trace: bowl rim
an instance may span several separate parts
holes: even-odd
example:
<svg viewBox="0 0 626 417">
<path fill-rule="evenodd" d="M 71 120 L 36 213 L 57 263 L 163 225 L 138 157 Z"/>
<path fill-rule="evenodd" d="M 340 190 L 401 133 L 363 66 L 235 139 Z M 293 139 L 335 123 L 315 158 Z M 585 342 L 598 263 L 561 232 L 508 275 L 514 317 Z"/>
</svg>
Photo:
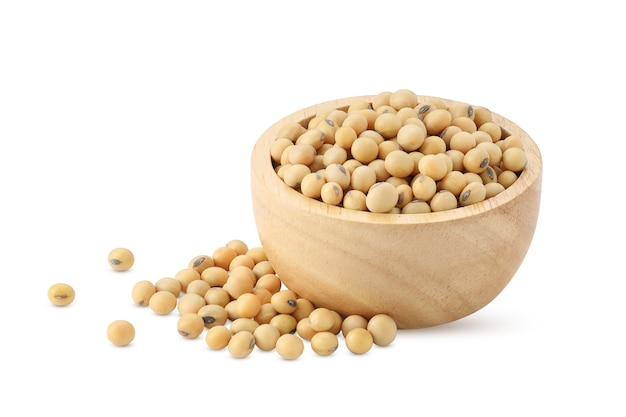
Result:
<svg viewBox="0 0 626 417">
<path fill-rule="evenodd" d="M 458 220 L 479 215 L 508 204 L 538 181 L 541 181 L 542 169 L 542 156 L 537 144 L 521 127 L 503 116 L 490 110 L 493 121 L 509 133 L 519 135 L 528 157 L 527 165 L 514 183 L 498 195 L 474 204 L 444 211 L 424 213 L 377 213 L 355 210 L 328 204 L 310 197 L 306 196 L 284 183 L 276 173 L 273 166 L 270 153 L 270 146 L 276 138 L 275 134 L 284 124 L 295 121 L 301 123 L 314 117 L 319 111 L 331 108 L 347 108 L 350 104 L 361 101 L 371 102 L 375 95 L 348 97 L 326 101 L 303 108 L 288 115 L 277 121 L 264 131 L 258 139 L 252 153 L 252 175 L 255 175 L 255 168 L 259 170 L 265 180 L 270 181 L 277 187 L 280 194 L 288 197 L 289 201 L 312 214 L 354 222 L 382 224 L 428 224 Z M 419 102 L 437 99 L 449 105 L 463 102 L 432 96 L 417 95 Z M 264 162 L 254 167 L 256 158 Z"/>
</svg>

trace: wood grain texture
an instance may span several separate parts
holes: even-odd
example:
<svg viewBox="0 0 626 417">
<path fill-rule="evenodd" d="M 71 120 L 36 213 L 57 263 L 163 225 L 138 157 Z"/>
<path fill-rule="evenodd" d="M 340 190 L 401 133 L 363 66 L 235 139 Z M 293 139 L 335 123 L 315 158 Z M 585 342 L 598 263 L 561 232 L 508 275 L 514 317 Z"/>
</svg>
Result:
<svg viewBox="0 0 626 417">
<path fill-rule="evenodd" d="M 269 150 L 279 128 L 287 122 L 308 119 L 321 109 L 344 107 L 357 100 L 371 101 L 372 95 L 330 101 L 300 110 L 275 123 L 261 135 L 254 147 L 251 159 L 251 190 L 255 219 L 260 240 L 277 273 L 288 288 L 319 306 L 333 309 L 345 315 L 358 314 L 368 317 L 378 313 L 387 313 L 395 319 L 399 328 L 423 328 L 454 321 L 477 311 L 493 300 L 511 280 L 526 255 L 534 234 L 540 205 L 542 165 L 541 154 L 533 140 L 518 126 L 498 114 L 493 114 L 493 120 L 506 130 L 521 137 L 528 159 L 527 167 L 515 183 L 501 194 L 477 204 L 443 212 L 420 214 L 379 214 L 356 211 L 328 205 L 305 196 L 284 184 L 273 170 Z M 420 95 L 420 102 L 430 99 Z M 450 105 L 454 101 L 443 99 Z"/>
</svg>

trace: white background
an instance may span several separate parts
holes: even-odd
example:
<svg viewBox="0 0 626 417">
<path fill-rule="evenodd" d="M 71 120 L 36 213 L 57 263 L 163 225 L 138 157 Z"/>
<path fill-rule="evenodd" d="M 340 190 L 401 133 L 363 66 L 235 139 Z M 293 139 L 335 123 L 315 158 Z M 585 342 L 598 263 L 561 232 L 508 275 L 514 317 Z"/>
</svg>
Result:
<svg viewBox="0 0 626 417">
<path fill-rule="evenodd" d="M 1 369 L 0 414 L 4 416 L 63 415 L 208 415 L 218 412 L 323 415 L 583 415 L 623 416 L 626 366 L 624 355 L 624 232 L 623 209 L 624 101 L 623 24 L 616 2 L 510 3 L 499 2 L 247 1 L 24 1 L 0 2 L 0 189 Z M 129 292 L 135 281 L 171 276 L 196 255 L 209 253 L 233 238 L 258 246 L 250 199 L 249 160 L 253 144 L 268 126 L 291 112 L 330 99 L 402 89 L 486 106 L 520 125 L 537 142 L 544 159 L 542 206 L 534 240 L 522 266 L 500 296 L 479 312 L 449 325 L 401 332 L 392 345 L 357 357 L 342 347 L 331 357 L 318 357 L 309 349 L 296 361 L 284 361 L 274 352 L 256 351 L 245 360 L 232 359 L 226 351 L 209 351 L 202 338 L 186 341 L 175 332 L 176 314 L 164 317 L 133 305 Z M 130 319 L 138 332 L 128 348 L 115 348 L 106 338 L 106 326 L 115 319 Z M 110 271 L 106 259 L 109 250 L 122 245 L 134 250 L 136 264 L 127 274 Z M 75 303 L 65 309 L 48 303 L 47 288 L 55 282 L 69 282 L 77 292 Z"/>
</svg>

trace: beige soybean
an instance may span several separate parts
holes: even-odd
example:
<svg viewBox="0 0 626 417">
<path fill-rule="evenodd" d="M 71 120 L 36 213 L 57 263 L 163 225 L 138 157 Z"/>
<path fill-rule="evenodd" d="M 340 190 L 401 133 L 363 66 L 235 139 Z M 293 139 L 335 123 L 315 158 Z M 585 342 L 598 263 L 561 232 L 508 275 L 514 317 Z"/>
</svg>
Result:
<svg viewBox="0 0 626 417">
<path fill-rule="evenodd" d="M 471 133 L 464 131 L 459 131 L 450 138 L 449 149 L 457 150 L 463 153 L 467 153 L 472 148 L 476 147 L 476 138 Z"/>
<path fill-rule="evenodd" d="M 213 259 L 208 255 L 197 255 L 190 260 L 188 264 L 188 268 L 196 270 L 200 275 L 205 269 L 209 267 L 214 266 Z"/>
<path fill-rule="evenodd" d="M 372 333 L 365 328 L 359 327 L 355 327 L 348 332 L 345 336 L 345 340 L 346 346 L 351 353 L 358 354 L 362 354 L 366 353 L 371 350 L 374 343 L 374 339 Z"/>
<path fill-rule="evenodd" d="M 112 343 L 116 346 L 120 346 L 120 347 L 129 345 L 133 341 L 135 337 L 135 328 L 129 321 L 125 320 L 116 320 L 111 322 L 107 328 L 107 337 L 111 343 Z"/>
<path fill-rule="evenodd" d="M 317 333 L 311 326 L 309 317 L 299 320 L 296 326 L 296 332 L 301 338 L 305 340 L 310 341 L 313 335 Z"/>
<path fill-rule="evenodd" d="M 357 137 L 357 133 L 352 127 L 345 125 L 340 126 L 335 133 L 335 145 L 339 146 L 346 150 L 351 149 L 353 143 Z"/>
<path fill-rule="evenodd" d="M 222 267 L 216 266 L 206 268 L 201 274 L 201 279 L 206 282 L 212 287 L 222 287 L 226 282 L 229 276 L 228 271 Z"/>
<path fill-rule="evenodd" d="M 291 314 L 279 313 L 270 319 L 269 323 L 275 327 L 279 330 L 281 334 L 292 333 L 296 333 L 297 321 Z"/>
<path fill-rule="evenodd" d="M 271 274 L 266 274 L 258 278 L 256 285 L 257 288 L 266 288 L 269 292 L 273 294 L 281 290 L 282 283 L 279 277 L 274 273 L 269 273 Z"/>
<path fill-rule="evenodd" d="M 380 133 L 383 137 L 387 139 L 392 138 L 396 136 L 399 130 L 403 125 L 403 120 L 395 113 L 384 113 L 378 115 L 375 120 L 374 126 L 374 130 Z"/>
<path fill-rule="evenodd" d="M 441 211 L 450 210 L 458 207 L 457 197 L 448 190 L 441 190 L 436 192 L 430 200 L 430 207 L 432 212 L 437 212 Z"/>
<path fill-rule="evenodd" d="M 436 154 L 445 152 L 447 150 L 447 146 L 444 140 L 440 137 L 435 135 L 431 135 L 426 137 L 422 145 L 418 150 L 425 155 L 432 154 Z"/>
<path fill-rule="evenodd" d="M 368 320 L 364 317 L 358 314 L 352 314 L 345 317 L 342 322 L 341 331 L 342 334 L 345 338 L 349 331 L 355 328 L 360 328 L 367 329 Z"/>
<path fill-rule="evenodd" d="M 271 303 L 275 310 L 279 313 L 291 314 L 296 310 L 297 306 L 297 301 L 298 295 L 293 291 L 288 289 L 284 289 L 274 294 L 271 299 Z"/>
<path fill-rule="evenodd" d="M 254 287 L 256 278 L 252 269 L 243 266 L 239 266 L 232 270 L 226 282 L 223 287 L 231 296 L 233 299 L 237 299 L 243 294 L 252 292 Z"/>
<path fill-rule="evenodd" d="M 202 307 L 206 305 L 206 302 L 203 296 L 195 293 L 186 293 L 179 298 L 178 302 L 177 307 L 179 314 L 183 315 L 187 313 L 197 313 Z"/>
<path fill-rule="evenodd" d="M 294 121 L 295 122 L 287 122 L 281 126 L 277 133 L 277 137 L 282 138 L 286 138 L 292 141 L 296 140 L 296 139 L 307 130 L 299 123 Z"/>
<path fill-rule="evenodd" d="M 201 335 L 205 327 L 203 319 L 198 314 L 194 313 L 185 313 L 178 318 L 177 325 L 177 330 L 179 334 L 185 338 L 190 339 L 194 339 Z"/>
<path fill-rule="evenodd" d="M 460 194 L 458 199 L 460 206 L 466 206 L 480 202 L 484 200 L 486 196 L 486 190 L 485 186 L 481 183 L 477 182 L 473 182 L 466 185 Z"/>
<path fill-rule="evenodd" d="M 461 171 L 452 170 L 443 178 L 437 183 L 437 190 L 445 190 L 449 191 L 456 196 L 459 196 L 467 184 L 466 178 Z"/>
<path fill-rule="evenodd" d="M 49 301 L 56 306 L 66 306 L 70 304 L 74 301 L 75 297 L 75 291 L 71 285 L 63 283 L 57 283 L 50 286 L 47 293 Z"/>
<path fill-rule="evenodd" d="M 207 282 L 201 279 L 197 280 L 195 280 L 189 283 L 187 287 L 187 293 L 192 293 L 197 294 L 203 297 L 206 293 L 211 287 Z"/>
<path fill-rule="evenodd" d="M 366 206 L 368 210 L 374 213 L 384 213 L 388 212 L 395 207 L 398 201 L 398 191 L 396 187 L 390 183 L 386 182 L 379 182 L 370 187 L 366 196 Z"/>
<path fill-rule="evenodd" d="M 299 188 L 302 180 L 306 175 L 311 173 L 310 169 L 307 165 L 301 164 L 292 164 L 285 172 L 283 180 L 287 185 L 293 188 Z"/>
<path fill-rule="evenodd" d="M 400 147 L 404 150 L 408 152 L 417 150 L 421 147 L 426 137 L 426 130 L 419 125 L 415 124 L 405 124 L 398 130 L 397 135 L 397 142 Z"/>
<path fill-rule="evenodd" d="M 121 248 L 116 248 L 110 251 L 108 255 L 108 262 L 112 269 L 119 271 L 127 271 L 134 265 L 135 259 L 134 255 L 129 249 L 120 247 Z"/>
<path fill-rule="evenodd" d="M 415 163 L 412 157 L 408 155 L 408 153 L 402 150 L 397 150 L 390 152 L 384 160 L 385 162 L 385 168 L 390 175 L 396 177 L 406 177 L 410 176 L 413 172 L 415 167 Z"/>
<path fill-rule="evenodd" d="M 145 280 L 140 281 L 136 282 L 132 289 L 131 294 L 134 303 L 139 306 L 147 306 L 150 298 L 156 291 L 156 287 L 151 281 Z"/>
<path fill-rule="evenodd" d="M 378 144 L 375 140 L 370 137 L 358 137 L 353 143 L 351 147 L 351 154 L 353 158 L 365 164 L 366 164 L 376 159 L 378 155 Z"/>
<path fill-rule="evenodd" d="M 337 350 L 338 346 L 338 340 L 337 336 L 333 333 L 328 331 L 321 331 L 312 336 L 310 342 L 312 350 L 316 353 L 321 356 L 328 356 L 332 354 Z"/>
<path fill-rule="evenodd" d="M 295 142 L 296 145 L 301 144 L 309 144 L 313 146 L 316 150 L 320 149 L 325 142 L 324 132 L 317 128 L 311 128 L 298 137 Z"/>
<path fill-rule="evenodd" d="M 325 118 L 315 125 L 315 128 L 321 131 L 323 135 L 325 144 L 334 144 L 335 140 L 335 133 L 337 129 L 336 123 L 332 120 L 328 118 Z"/>
<path fill-rule="evenodd" d="M 225 306 L 220 305 L 216 304 L 208 304 L 201 307 L 196 314 L 203 320 L 203 326 L 207 328 L 212 328 L 216 326 L 225 325 L 228 319 L 228 313 L 226 310 Z"/>
<path fill-rule="evenodd" d="M 181 285 L 180 281 L 170 277 L 165 277 L 157 280 L 154 284 L 157 292 L 167 291 L 173 294 L 176 298 L 180 295 L 181 291 Z"/>
<path fill-rule="evenodd" d="M 341 332 L 341 328 L 343 320 L 343 317 L 338 312 L 334 310 L 330 310 L 334 320 L 333 319 L 333 324 L 329 330 L 328 331 L 336 335 L 337 335 Z"/>
<path fill-rule="evenodd" d="M 255 262 L 253 258 L 250 256 L 244 253 L 245 254 L 240 254 L 238 255 L 230 262 L 229 267 L 229 271 L 231 271 L 237 267 L 239 266 L 243 266 L 251 270 L 255 266 Z"/>
<path fill-rule="evenodd" d="M 188 284 L 194 280 L 200 279 L 200 273 L 193 269 L 185 268 L 180 270 L 174 275 L 174 279 L 180 282 L 181 286 L 181 291 L 186 292 Z"/>
<path fill-rule="evenodd" d="M 339 185 L 343 189 L 341 190 L 345 190 L 350 186 L 351 182 L 351 178 L 350 174 L 344 166 L 340 164 L 332 164 L 325 169 L 324 174 L 325 179 L 329 183 L 335 183 Z"/>
<path fill-rule="evenodd" d="M 276 345 L 277 341 L 281 335 L 280 331 L 274 326 L 270 324 L 261 324 L 255 329 L 253 334 L 255 339 L 255 343 L 258 348 L 264 351 L 270 351 L 274 349 Z"/>
<path fill-rule="evenodd" d="M 367 329 L 372 335 L 374 344 L 381 346 L 387 346 L 393 342 L 397 335 L 397 326 L 394 320 L 389 315 L 381 313 L 373 316 L 368 321 Z"/>
<path fill-rule="evenodd" d="M 366 194 L 359 190 L 350 190 L 344 195 L 343 199 L 342 204 L 344 208 L 352 210 L 363 211 L 367 210 L 366 199 Z"/>
<path fill-rule="evenodd" d="M 289 163 L 299 165 L 297 164 L 310 165 L 314 161 L 317 151 L 312 145 L 304 143 L 305 144 L 297 144 L 292 147 L 289 152 L 288 159 L 289 157 Z"/>
<path fill-rule="evenodd" d="M 341 185 L 335 182 L 327 182 L 322 186 L 321 193 L 321 198 L 323 202 L 329 205 L 338 205 L 342 202 L 344 193 Z"/>
<path fill-rule="evenodd" d="M 207 305 L 215 304 L 224 307 L 231 301 L 230 295 L 226 290 L 221 287 L 213 287 L 204 293 L 204 298 Z"/>
<path fill-rule="evenodd" d="M 223 246 L 215 249 L 212 255 L 213 260 L 216 267 L 220 267 L 227 271 L 231 262 L 238 254 L 236 250 L 231 247 L 227 246 Z"/>
<path fill-rule="evenodd" d="M 451 124 L 452 120 L 452 116 L 447 109 L 436 109 L 427 113 L 422 119 L 426 127 L 428 135 L 436 135 L 440 133 L 447 127 Z"/>
<path fill-rule="evenodd" d="M 258 287 L 255 286 L 251 294 L 253 294 L 257 297 L 261 304 L 261 305 L 267 303 L 271 303 L 271 298 L 273 294 L 267 289 Z"/>
<path fill-rule="evenodd" d="M 422 157 L 419 162 L 418 167 L 420 173 L 429 177 L 436 181 L 438 181 L 445 177 L 449 171 L 449 166 L 447 162 L 436 154 L 427 154 Z"/>
<path fill-rule="evenodd" d="M 429 176 L 422 174 L 415 177 L 414 178 L 411 185 L 414 198 L 419 200 L 426 201 L 430 201 L 437 191 L 437 184 L 435 180 Z"/>
<path fill-rule="evenodd" d="M 228 241 L 225 246 L 234 250 L 237 255 L 241 255 L 247 253 L 249 249 L 248 245 L 242 240 L 240 239 L 233 239 L 229 241 Z"/>
<path fill-rule="evenodd" d="M 304 318 L 307 318 L 310 314 L 315 308 L 314 304 L 309 300 L 301 297 L 296 299 L 296 309 L 290 314 L 298 321 Z"/>
<path fill-rule="evenodd" d="M 502 184 L 505 188 L 509 188 L 517 179 L 518 178 L 516 173 L 510 170 L 505 170 L 498 174 L 498 183 Z"/>
<path fill-rule="evenodd" d="M 477 128 L 476 125 L 472 119 L 468 117 L 455 117 L 457 118 L 453 118 L 450 124 L 451 126 L 455 126 L 460 127 L 462 131 L 468 132 L 470 133 L 475 132 Z"/>
<path fill-rule="evenodd" d="M 222 325 L 218 325 L 207 330 L 205 337 L 205 342 L 209 348 L 215 350 L 219 350 L 223 349 L 227 347 L 232 336 L 231 332 L 226 326 Z"/>
<path fill-rule="evenodd" d="M 465 168 L 468 172 L 479 173 L 483 172 L 489 165 L 489 154 L 485 149 L 476 147 L 468 151 L 465 155 L 463 160 L 463 164 Z"/>
<path fill-rule="evenodd" d="M 308 318 L 310 322 L 311 328 L 317 332 L 324 331 L 329 331 L 334 327 L 335 323 L 335 316 L 331 310 L 323 307 L 318 307 L 310 313 Z"/>
<path fill-rule="evenodd" d="M 374 110 L 376 110 L 384 106 L 389 106 L 389 100 L 393 92 L 389 91 L 385 91 L 377 94 L 372 98 L 372 102 L 371 105 Z"/>
<path fill-rule="evenodd" d="M 354 130 L 358 138 L 363 131 L 367 130 L 369 125 L 368 120 L 364 115 L 354 111 L 352 112 L 348 112 L 347 116 L 342 123 L 342 127 L 349 127 Z"/>
<path fill-rule="evenodd" d="M 270 303 L 262 304 L 258 314 L 254 317 L 254 321 L 260 324 L 269 324 L 272 318 L 278 314 Z"/>
<path fill-rule="evenodd" d="M 294 146 L 294 142 L 289 139 L 281 137 L 277 137 L 277 138 L 271 145 L 270 150 L 270 154 L 271 158 L 274 163 L 280 163 L 283 155 L 288 147 Z"/>
<path fill-rule="evenodd" d="M 247 331 L 253 333 L 260 324 L 254 320 L 249 318 L 237 318 L 231 322 L 230 327 L 231 334 L 235 334 L 243 331 Z"/>
<path fill-rule="evenodd" d="M 389 153 L 394 152 L 392 151 L 402 150 L 402 149 L 397 142 L 398 141 L 392 140 L 386 140 L 380 144 L 379 143 L 378 148 L 379 146 L 378 159 L 386 160 L 385 159 Z"/>
<path fill-rule="evenodd" d="M 413 200 L 403 207 L 401 211 L 402 214 L 416 214 L 427 213 L 431 212 L 430 206 L 426 201 L 420 200 Z"/>
<path fill-rule="evenodd" d="M 241 359 L 246 357 L 250 355 L 254 349 L 255 345 L 255 339 L 253 333 L 249 331 L 245 330 L 236 333 L 232 335 L 228 343 L 227 348 L 230 355 L 237 359 Z"/>
<path fill-rule="evenodd" d="M 268 274 L 272 274 L 276 273 L 272 265 L 268 260 L 263 260 L 265 261 L 258 261 L 260 262 L 255 261 L 255 264 L 252 269 L 257 279 L 262 276 Z"/>
<path fill-rule="evenodd" d="M 259 312 L 262 304 L 261 301 L 257 295 L 253 293 L 245 293 L 239 296 L 236 306 L 237 316 L 245 318 L 254 318 Z"/>
<path fill-rule="evenodd" d="M 268 260 L 267 255 L 262 247 L 256 247 L 252 248 L 249 248 L 246 254 L 252 257 L 255 261 L 255 263 L 258 263 L 262 261 L 266 261 Z"/>
<path fill-rule="evenodd" d="M 322 162 L 323 166 L 327 167 L 333 164 L 341 164 L 345 163 L 348 159 L 348 152 L 343 147 L 339 146 L 333 146 L 323 153 L 322 158 Z"/>
<path fill-rule="evenodd" d="M 238 313 L 237 315 L 236 308 L 237 300 L 235 299 L 231 299 L 231 301 L 227 303 L 224 307 L 227 312 L 228 318 L 229 319 L 233 321 L 239 318 Z"/>
<path fill-rule="evenodd" d="M 280 336 L 276 343 L 275 349 L 278 354 L 283 358 L 288 360 L 292 360 L 296 359 L 300 357 L 304 351 L 304 343 L 302 339 L 296 335 L 288 333 Z"/>
<path fill-rule="evenodd" d="M 487 167 L 483 172 L 479 173 L 480 178 L 481 177 L 483 184 L 486 184 L 492 182 L 497 182 L 497 174 L 495 169 L 491 166 L 487 166 Z"/>
<path fill-rule="evenodd" d="M 172 292 L 168 291 L 158 291 L 152 295 L 149 301 L 149 306 L 154 313 L 161 315 L 166 315 L 170 313 L 176 309 L 178 299 Z"/>
<path fill-rule="evenodd" d="M 504 186 L 501 184 L 497 182 L 493 182 L 489 183 L 486 183 L 485 186 L 486 194 L 485 199 L 491 198 L 497 195 L 503 191 L 505 190 Z"/>
<path fill-rule="evenodd" d="M 503 152 L 501 160 L 503 169 L 508 170 L 515 172 L 520 172 L 525 168 L 527 161 L 527 157 L 524 150 L 518 147 L 510 147 Z"/>
<path fill-rule="evenodd" d="M 371 186 L 375 184 L 377 181 L 376 171 L 370 166 L 366 165 L 362 165 L 354 169 L 352 173 L 351 178 L 351 188 L 362 192 L 367 193 Z"/>
</svg>

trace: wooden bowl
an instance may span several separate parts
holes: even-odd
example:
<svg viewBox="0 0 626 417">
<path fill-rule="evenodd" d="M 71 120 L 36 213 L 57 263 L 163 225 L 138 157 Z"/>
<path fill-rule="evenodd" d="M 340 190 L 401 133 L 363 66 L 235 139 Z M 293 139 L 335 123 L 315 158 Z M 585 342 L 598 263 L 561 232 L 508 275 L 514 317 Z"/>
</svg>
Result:
<svg viewBox="0 0 626 417">
<path fill-rule="evenodd" d="M 278 130 L 287 122 L 310 120 L 320 109 L 346 108 L 355 101 L 371 101 L 373 96 L 362 96 L 329 101 L 300 110 L 275 123 L 262 134 L 253 148 L 251 160 L 251 181 L 253 209 L 259 238 L 276 272 L 287 287 L 318 306 L 333 309 L 344 315 L 359 314 L 367 318 L 378 313 L 385 313 L 394 318 L 399 328 L 422 328 L 454 321 L 474 313 L 492 301 L 506 286 L 518 269 L 526 254 L 534 234 L 540 205 L 542 162 L 540 151 L 533 141 L 520 127 L 496 113 L 492 119 L 505 130 L 520 137 L 528 159 L 527 166 L 518 179 L 502 193 L 476 204 L 447 211 L 419 214 L 385 214 L 357 211 L 329 205 L 305 196 L 285 184 L 277 175 L 272 165 L 270 147 Z M 420 96 L 420 102 L 433 98 Z M 443 99 L 449 106 L 455 101 Z"/>
</svg>

